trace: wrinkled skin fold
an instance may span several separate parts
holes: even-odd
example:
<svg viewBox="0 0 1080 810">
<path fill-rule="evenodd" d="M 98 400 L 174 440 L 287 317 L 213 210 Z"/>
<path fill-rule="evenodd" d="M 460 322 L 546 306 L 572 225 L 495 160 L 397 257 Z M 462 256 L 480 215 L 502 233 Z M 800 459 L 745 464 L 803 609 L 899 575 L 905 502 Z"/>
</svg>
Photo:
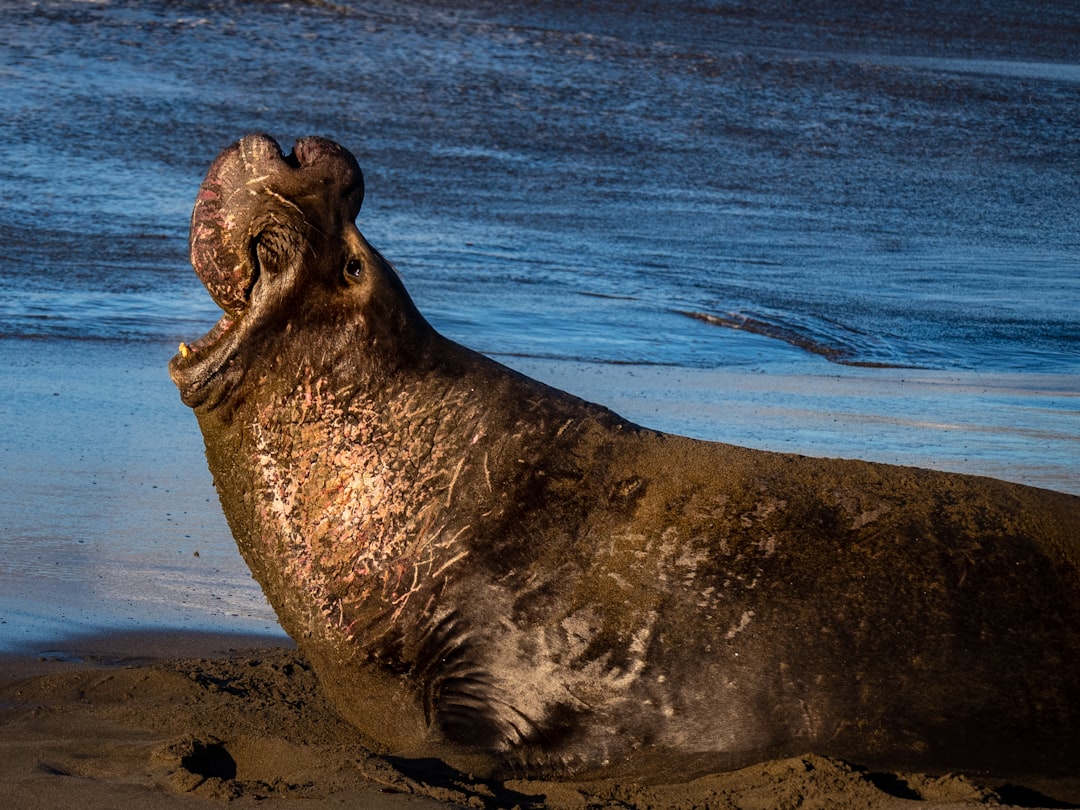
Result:
<svg viewBox="0 0 1080 810">
<path fill-rule="evenodd" d="M 268 136 L 250 135 L 215 160 L 198 196 L 192 220 L 191 263 L 225 314 L 207 336 L 184 347 L 170 363 L 171 376 L 198 418 L 218 493 L 238 546 L 286 629 L 309 659 L 339 710 L 372 739 L 394 753 L 442 757 L 476 772 L 692 774 L 766 757 L 812 751 L 870 764 L 1056 773 L 1080 770 L 1080 498 L 992 480 L 854 461 L 814 459 L 697 441 L 644 429 L 603 408 L 528 379 L 437 334 L 417 311 L 396 272 L 356 229 L 364 182 L 353 155 L 325 138 L 303 138 L 288 156 Z"/>
</svg>

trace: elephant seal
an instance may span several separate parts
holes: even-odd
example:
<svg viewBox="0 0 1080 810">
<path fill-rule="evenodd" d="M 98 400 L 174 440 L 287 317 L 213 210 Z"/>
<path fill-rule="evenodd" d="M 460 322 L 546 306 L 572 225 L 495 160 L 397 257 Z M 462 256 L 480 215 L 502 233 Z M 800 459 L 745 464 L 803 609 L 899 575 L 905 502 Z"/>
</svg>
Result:
<svg viewBox="0 0 1080 810">
<path fill-rule="evenodd" d="M 386 751 L 468 764 L 472 773 L 685 775 L 809 751 L 864 763 L 1054 773 L 1080 770 L 1080 498 L 994 480 L 856 461 L 807 458 L 664 435 L 526 377 L 439 335 L 421 316 L 392 267 L 354 225 L 363 197 L 362 172 L 350 152 L 325 138 L 302 138 L 288 156 L 268 136 L 252 134 L 224 151 L 201 186 L 191 221 L 193 267 L 225 314 L 209 334 L 172 358 L 169 371 L 203 431 L 209 465 L 231 530 L 255 577 L 340 712 Z"/>
</svg>

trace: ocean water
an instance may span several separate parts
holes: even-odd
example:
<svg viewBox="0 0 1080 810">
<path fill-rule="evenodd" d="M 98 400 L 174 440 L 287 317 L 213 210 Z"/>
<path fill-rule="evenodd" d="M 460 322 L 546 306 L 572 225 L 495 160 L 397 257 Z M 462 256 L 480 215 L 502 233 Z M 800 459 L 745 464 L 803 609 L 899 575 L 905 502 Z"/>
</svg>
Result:
<svg viewBox="0 0 1080 810">
<path fill-rule="evenodd" d="M 249 131 L 266 131 L 286 147 L 308 133 L 330 136 L 356 153 L 368 182 L 360 229 L 399 268 L 419 307 L 439 330 L 462 342 L 656 427 L 759 447 L 937 466 L 1080 491 L 1080 5 L 994 0 L 956 11 L 925 0 L 804 2 L 392 2 L 0 2 L 0 224 L 0 414 L 8 428 L 0 461 L 0 643 L 110 626 L 198 624 L 274 631 L 273 621 L 235 554 L 202 469 L 195 420 L 177 403 L 163 366 L 179 342 L 205 333 L 218 313 L 186 262 L 187 221 L 199 181 L 218 150 Z"/>
</svg>

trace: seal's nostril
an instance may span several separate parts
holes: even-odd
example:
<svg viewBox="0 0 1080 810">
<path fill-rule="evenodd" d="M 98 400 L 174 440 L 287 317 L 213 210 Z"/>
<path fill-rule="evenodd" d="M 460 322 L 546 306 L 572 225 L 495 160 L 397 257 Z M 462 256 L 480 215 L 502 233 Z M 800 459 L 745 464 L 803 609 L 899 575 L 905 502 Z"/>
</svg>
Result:
<svg viewBox="0 0 1080 810">
<path fill-rule="evenodd" d="M 297 140 L 294 145 L 293 152 L 296 162 L 289 164 L 298 167 L 304 167 L 314 164 L 324 155 L 334 154 L 335 149 L 341 149 L 336 144 L 318 136 L 309 136 Z"/>
</svg>

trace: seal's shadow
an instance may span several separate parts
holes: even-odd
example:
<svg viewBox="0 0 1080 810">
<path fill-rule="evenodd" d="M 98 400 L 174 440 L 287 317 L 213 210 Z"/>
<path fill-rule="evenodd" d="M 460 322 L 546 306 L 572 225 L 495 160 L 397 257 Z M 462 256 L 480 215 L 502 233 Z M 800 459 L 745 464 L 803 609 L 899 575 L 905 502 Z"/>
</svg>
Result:
<svg viewBox="0 0 1080 810">
<path fill-rule="evenodd" d="M 1019 785 L 1007 784 L 995 789 L 995 793 L 1003 804 L 1024 808 L 1044 808 L 1048 810 L 1055 810 L 1060 808 L 1076 810 L 1080 805 L 1052 798 L 1032 789 Z"/>
<path fill-rule="evenodd" d="M 466 800 L 473 807 L 478 799 L 486 810 L 501 810 L 508 807 L 515 807 L 521 810 L 539 810 L 546 806 L 544 795 L 531 795 L 508 789 L 500 781 L 479 779 L 463 772 L 436 758 L 412 758 L 388 756 L 382 758 L 409 781 L 416 792 L 439 799 Z M 994 798 L 1011 807 L 1080 810 L 1080 804 L 1053 798 L 1031 788 L 1009 783 L 993 789 Z M 928 797 L 898 774 L 854 767 L 866 780 L 883 793 L 896 798 L 911 801 L 926 801 Z"/>
</svg>

